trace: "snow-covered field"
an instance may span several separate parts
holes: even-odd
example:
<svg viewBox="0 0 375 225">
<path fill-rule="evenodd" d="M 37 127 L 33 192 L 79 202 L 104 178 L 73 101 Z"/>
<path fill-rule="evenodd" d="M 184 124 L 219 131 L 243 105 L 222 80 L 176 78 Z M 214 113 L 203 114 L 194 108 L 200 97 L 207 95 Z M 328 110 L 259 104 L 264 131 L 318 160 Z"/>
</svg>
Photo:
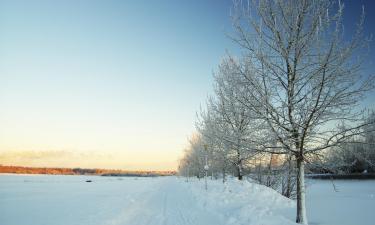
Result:
<svg viewBox="0 0 375 225">
<path fill-rule="evenodd" d="M 332 183 L 330 180 L 313 180 L 307 179 L 307 210 L 310 225 L 375 225 L 375 180 L 336 180 Z M 336 187 L 336 192 L 333 186 L 334 184 Z"/>
<path fill-rule="evenodd" d="M 244 224 L 265 225 L 273 225 L 294 224 L 295 202 L 283 197 L 271 189 L 252 183 L 233 180 L 224 185 L 219 181 L 208 181 L 209 191 L 204 191 L 204 181 L 192 180 L 188 183 L 182 178 L 172 177 L 150 178 L 122 178 L 89 176 L 8 175 L 0 175 L 0 225 L 7 225 L 139 225 L 143 224 L 158 225 L 183 225 L 187 224 L 198 225 Z M 308 213 L 310 217 L 310 224 L 328 224 L 333 225 L 350 224 L 355 225 L 359 224 L 366 225 L 374 224 L 375 192 L 375 181 L 361 181 L 357 182 L 345 181 L 335 182 L 340 192 L 335 192 L 330 181 L 309 180 L 308 193 Z M 84 182 L 89 179 L 94 181 L 90 183 Z"/>
</svg>

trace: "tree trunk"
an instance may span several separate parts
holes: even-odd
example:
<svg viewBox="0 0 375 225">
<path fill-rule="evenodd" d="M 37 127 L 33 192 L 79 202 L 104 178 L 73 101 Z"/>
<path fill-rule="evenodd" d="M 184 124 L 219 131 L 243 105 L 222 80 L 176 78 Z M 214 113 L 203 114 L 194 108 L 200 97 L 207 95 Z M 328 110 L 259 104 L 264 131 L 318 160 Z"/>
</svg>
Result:
<svg viewBox="0 0 375 225">
<path fill-rule="evenodd" d="M 243 180 L 242 164 L 240 161 L 237 165 L 237 170 L 238 180 Z"/>
<path fill-rule="evenodd" d="M 266 167 L 268 167 L 267 170 L 268 170 L 267 172 L 267 176 L 266 185 L 267 187 L 271 187 L 272 185 L 272 164 L 273 154 L 271 154 L 271 155 L 268 166 Z"/>
<path fill-rule="evenodd" d="M 226 180 L 226 172 L 224 167 L 222 171 L 222 176 L 223 180 L 222 180 L 224 184 Z"/>
<path fill-rule="evenodd" d="M 287 161 L 287 178 L 285 190 L 284 189 L 283 195 L 289 198 L 291 197 L 292 193 L 292 170 L 293 172 L 292 160 L 291 155 L 289 155 Z"/>
<path fill-rule="evenodd" d="M 239 148 L 240 147 L 237 147 L 236 151 L 237 153 L 237 160 L 236 164 L 237 170 L 238 180 L 242 180 L 243 179 L 242 168 L 242 163 L 241 154 Z M 238 141 L 237 146 L 239 146 L 240 146 L 240 141 Z"/>
<path fill-rule="evenodd" d="M 297 205 L 297 215 L 296 222 L 302 224 L 308 224 L 306 213 L 305 196 L 305 191 L 304 172 L 304 162 L 302 157 L 297 157 Z"/>
</svg>

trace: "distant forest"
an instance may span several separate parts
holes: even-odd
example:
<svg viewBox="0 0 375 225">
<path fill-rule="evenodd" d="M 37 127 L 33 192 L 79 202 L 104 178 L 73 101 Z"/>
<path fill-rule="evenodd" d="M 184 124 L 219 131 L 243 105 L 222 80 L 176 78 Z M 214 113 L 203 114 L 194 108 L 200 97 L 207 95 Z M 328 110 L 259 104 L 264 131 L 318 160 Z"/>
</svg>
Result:
<svg viewBox="0 0 375 225">
<path fill-rule="evenodd" d="M 10 166 L 6 166 L 0 165 L 0 173 L 4 173 L 27 174 L 39 174 L 62 175 L 91 175 L 114 176 L 168 176 L 175 175 L 176 171 L 127 171 L 123 170 L 103 169 L 95 169 L 73 168 L 52 168 L 32 167 Z"/>
</svg>

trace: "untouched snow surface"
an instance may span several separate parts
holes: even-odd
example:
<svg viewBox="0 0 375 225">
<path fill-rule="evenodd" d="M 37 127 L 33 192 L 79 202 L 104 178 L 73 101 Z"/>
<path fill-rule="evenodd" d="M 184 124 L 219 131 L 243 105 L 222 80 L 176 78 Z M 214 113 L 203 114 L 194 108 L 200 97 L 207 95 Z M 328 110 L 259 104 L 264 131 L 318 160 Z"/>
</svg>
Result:
<svg viewBox="0 0 375 225">
<path fill-rule="evenodd" d="M 327 180 L 313 180 L 307 179 L 307 208 L 309 223 L 311 225 L 375 225 L 375 180 L 337 180 L 333 181 Z M 336 192 L 333 186 L 334 184 L 336 188 Z"/>
<path fill-rule="evenodd" d="M 294 224 L 295 208 L 295 202 L 280 195 L 274 191 L 263 186 L 252 183 L 233 180 L 224 185 L 219 181 L 208 180 L 208 191 L 204 191 L 204 181 L 193 179 L 187 183 L 184 178 L 171 177 L 151 178 L 124 178 L 89 176 L 60 176 L 38 175 L 0 175 L 0 225 L 143 225 L 147 224 L 154 225 L 235 225 L 283 225 Z M 346 182 L 337 185 L 340 192 L 335 194 L 331 183 L 314 181 L 309 181 L 308 190 L 308 214 L 311 224 L 329 224 L 333 225 L 346 224 L 374 224 L 372 223 L 362 223 L 363 218 L 356 217 L 361 216 L 368 219 L 374 215 L 370 211 L 375 207 L 373 198 L 368 193 L 374 194 L 375 181 L 368 181 L 364 186 Z M 344 204 L 361 204 L 365 201 L 365 205 L 350 206 L 348 210 Z M 85 183 L 89 178 L 92 183 Z M 344 219 L 353 217 L 352 221 Z M 358 195 L 355 191 L 362 191 Z M 349 194 L 344 190 L 350 190 Z"/>
</svg>

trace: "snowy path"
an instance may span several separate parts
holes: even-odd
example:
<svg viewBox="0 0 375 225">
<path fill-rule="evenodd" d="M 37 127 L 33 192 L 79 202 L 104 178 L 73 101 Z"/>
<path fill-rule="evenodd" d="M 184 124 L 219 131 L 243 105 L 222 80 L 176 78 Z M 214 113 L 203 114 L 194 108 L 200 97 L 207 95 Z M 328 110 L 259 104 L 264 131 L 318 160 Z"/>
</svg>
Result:
<svg viewBox="0 0 375 225">
<path fill-rule="evenodd" d="M 217 213 L 211 212 L 199 206 L 191 192 L 187 187 L 185 183 L 175 178 L 165 178 L 156 187 L 154 186 L 152 191 L 138 196 L 131 208 L 125 208 L 121 214 L 113 220 L 107 222 L 108 225 L 121 225 L 125 224 L 140 225 L 205 225 L 212 224 L 219 225 L 224 224 L 223 219 Z"/>
</svg>

